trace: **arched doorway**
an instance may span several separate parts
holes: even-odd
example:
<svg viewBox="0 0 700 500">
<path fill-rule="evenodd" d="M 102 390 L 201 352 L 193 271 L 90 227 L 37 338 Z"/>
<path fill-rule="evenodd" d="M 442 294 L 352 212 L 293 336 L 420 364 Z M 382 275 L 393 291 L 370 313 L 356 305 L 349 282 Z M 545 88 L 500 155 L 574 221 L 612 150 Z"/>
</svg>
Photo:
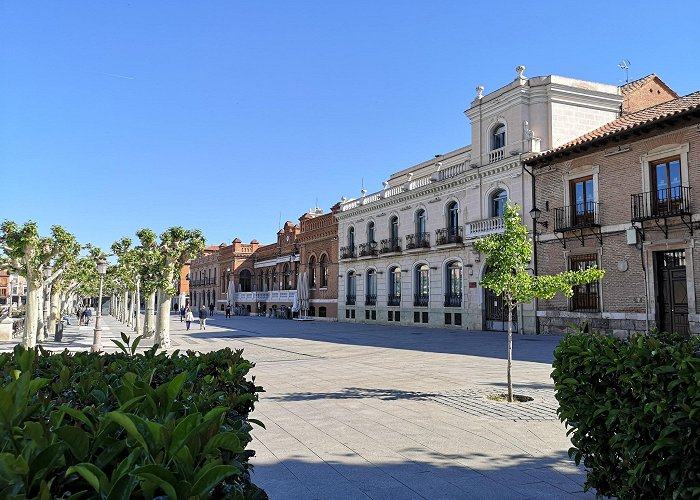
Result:
<svg viewBox="0 0 700 500">
<path fill-rule="evenodd" d="M 508 309 L 506 303 L 501 295 L 496 295 L 491 289 L 483 288 L 484 298 L 484 329 L 490 331 L 507 331 L 508 327 Z M 518 331 L 517 313 L 518 311 L 516 307 L 512 312 L 513 328 L 513 333 Z M 489 269 L 484 270 L 484 275 L 488 273 Z"/>
</svg>

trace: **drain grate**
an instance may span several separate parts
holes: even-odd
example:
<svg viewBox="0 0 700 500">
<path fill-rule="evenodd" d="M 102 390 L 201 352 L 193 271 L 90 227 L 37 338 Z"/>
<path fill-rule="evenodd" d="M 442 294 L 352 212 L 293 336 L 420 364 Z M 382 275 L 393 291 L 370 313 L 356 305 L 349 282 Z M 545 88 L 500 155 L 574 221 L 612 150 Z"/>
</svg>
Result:
<svg viewBox="0 0 700 500">
<path fill-rule="evenodd" d="M 505 393 L 505 389 L 495 388 L 482 389 L 472 388 L 450 391 L 436 395 L 431 395 L 430 399 L 438 403 L 474 416 L 492 418 L 498 420 L 527 421 L 558 421 L 557 411 L 558 403 L 551 389 L 516 389 L 516 394 L 532 397 L 533 401 L 521 403 L 511 403 L 489 400 L 487 396 Z"/>
</svg>

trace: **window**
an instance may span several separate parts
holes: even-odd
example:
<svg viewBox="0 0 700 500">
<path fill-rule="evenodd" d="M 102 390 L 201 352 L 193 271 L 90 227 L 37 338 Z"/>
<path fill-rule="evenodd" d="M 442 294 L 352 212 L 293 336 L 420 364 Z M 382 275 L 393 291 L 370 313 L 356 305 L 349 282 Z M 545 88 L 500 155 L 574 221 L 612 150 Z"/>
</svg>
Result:
<svg viewBox="0 0 700 500">
<path fill-rule="evenodd" d="M 277 272 L 276 268 L 273 268 L 271 272 L 271 282 L 272 288 L 271 286 L 270 290 L 274 290 L 278 289 L 277 284 Z"/>
<path fill-rule="evenodd" d="M 447 210 L 447 225 L 450 235 L 455 235 L 459 226 L 459 206 L 457 202 L 453 201 L 448 205 Z"/>
<path fill-rule="evenodd" d="M 416 212 L 415 220 L 416 234 L 420 235 L 426 232 L 426 215 L 425 210 L 421 209 Z"/>
<path fill-rule="evenodd" d="M 462 262 L 454 261 L 447 265 L 446 270 L 446 281 L 445 306 L 448 307 L 457 307 L 461 306 L 462 298 L 462 287 L 463 273 Z"/>
<path fill-rule="evenodd" d="M 389 291 L 388 298 L 388 306 L 399 306 L 401 298 L 401 270 L 398 266 L 390 269 L 388 275 L 389 280 L 388 287 Z"/>
<path fill-rule="evenodd" d="M 356 281 L 355 283 L 356 277 L 354 271 L 349 271 L 347 275 L 346 304 L 349 305 L 355 305 L 356 297 Z"/>
<path fill-rule="evenodd" d="M 494 150 L 499 149 L 505 147 L 506 131 L 506 127 L 502 124 L 498 124 L 493 130 L 491 138 L 491 149 Z"/>
<path fill-rule="evenodd" d="M 283 288 L 286 290 L 292 290 L 291 273 L 290 267 L 288 263 L 283 264 Z"/>
<path fill-rule="evenodd" d="M 375 226 L 374 222 L 369 222 L 368 226 L 367 227 L 367 242 L 369 243 L 373 243 L 376 241 L 375 238 Z"/>
<path fill-rule="evenodd" d="M 348 239 L 347 237 L 349 247 L 352 248 L 355 246 L 355 232 L 354 227 L 351 226 L 348 230 Z"/>
<path fill-rule="evenodd" d="M 328 287 L 328 260 L 326 254 L 323 254 L 320 259 L 320 285 L 322 289 Z"/>
<path fill-rule="evenodd" d="M 392 216 L 389 223 L 390 240 L 392 241 L 390 243 L 393 248 L 398 245 L 399 230 L 398 219 L 397 216 Z"/>
<path fill-rule="evenodd" d="M 680 208 L 682 201 L 682 186 L 680 157 L 675 157 L 651 163 L 652 199 L 652 204 L 655 205 L 656 213 L 672 212 Z"/>
<path fill-rule="evenodd" d="M 365 305 L 373 306 L 376 305 L 377 288 L 377 284 L 376 271 L 373 269 L 369 269 L 366 274 L 366 298 Z"/>
<path fill-rule="evenodd" d="M 572 311 L 589 312 L 595 312 L 599 311 L 598 290 L 598 282 L 596 281 L 590 283 L 576 286 L 573 289 L 574 293 L 571 299 L 571 307 Z M 570 270 L 574 271 L 587 269 L 597 264 L 597 255 L 593 254 L 585 255 L 570 256 L 569 260 Z"/>
<path fill-rule="evenodd" d="M 251 274 L 249 270 L 244 270 L 240 272 L 239 279 L 239 287 L 241 292 L 251 292 Z"/>
<path fill-rule="evenodd" d="M 318 316 L 322 318 L 326 317 L 327 313 L 327 308 L 324 306 L 320 306 L 319 309 Z"/>
<path fill-rule="evenodd" d="M 569 190 L 571 197 L 571 202 L 572 226 L 577 226 L 583 224 L 589 224 L 594 222 L 595 208 L 595 200 L 593 176 L 589 176 L 571 180 Z"/>
<path fill-rule="evenodd" d="M 317 285 L 316 280 L 316 261 L 315 256 L 311 256 L 309 260 L 308 268 L 309 270 L 309 284 L 310 288 L 316 288 Z"/>
<path fill-rule="evenodd" d="M 507 203 L 507 195 L 506 191 L 501 189 L 493 193 L 491 197 L 490 209 L 491 213 L 491 217 L 503 217 L 505 207 Z"/>
<path fill-rule="evenodd" d="M 427 264 L 423 264 L 415 267 L 415 277 L 416 291 L 414 299 L 414 306 L 428 306 L 429 298 L 429 268 Z"/>
</svg>

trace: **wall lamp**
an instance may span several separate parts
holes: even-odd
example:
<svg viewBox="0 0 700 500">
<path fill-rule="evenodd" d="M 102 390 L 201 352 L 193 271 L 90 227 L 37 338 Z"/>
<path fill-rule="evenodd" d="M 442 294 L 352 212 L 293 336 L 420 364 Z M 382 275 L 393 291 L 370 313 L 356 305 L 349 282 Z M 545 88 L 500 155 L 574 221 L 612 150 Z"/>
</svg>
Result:
<svg viewBox="0 0 700 500">
<path fill-rule="evenodd" d="M 548 227 L 548 221 L 540 221 L 541 215 L 541 211 L 536 207 L 534 207 L 529 213 L 535 225 L 539 224 L 546 228 Z"/>
</svg>

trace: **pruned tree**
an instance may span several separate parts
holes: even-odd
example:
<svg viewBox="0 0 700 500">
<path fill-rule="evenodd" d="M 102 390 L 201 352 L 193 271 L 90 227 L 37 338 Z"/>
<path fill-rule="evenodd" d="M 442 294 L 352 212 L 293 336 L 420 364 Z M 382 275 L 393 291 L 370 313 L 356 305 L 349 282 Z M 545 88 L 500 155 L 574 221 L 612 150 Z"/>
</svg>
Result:
<svg viewBox="0 0 700 500">
<path fill-rule="evenodd" d="M 586 270 L 568 271 L 550 276 L 535 276 L 528 272 L 532 257 L 533 244 L 527 233 L 527 229 L 521 222 L 518 205 L 512 206 L 509 201 L 504 212 L 504 232 L 500 234 L 492 234 L 476 241 L 474 247 L 487 256 L 486 263 L 489 271 L 480 282 L 482 286 L 492 290 L 496 295 L 501 295 L 508 310 L 507 371 L 508 401 L 513 402 L 512 378 L 511 374 L 512 362 L 512 315 L 517 305 L 529 302 L 535 298 L 551 300 L 558 292 L 570 298 L 573 294 L 573 287 L 599 280 L 604 276 L 604 271 L 594 266 Z"/>
</svg>

